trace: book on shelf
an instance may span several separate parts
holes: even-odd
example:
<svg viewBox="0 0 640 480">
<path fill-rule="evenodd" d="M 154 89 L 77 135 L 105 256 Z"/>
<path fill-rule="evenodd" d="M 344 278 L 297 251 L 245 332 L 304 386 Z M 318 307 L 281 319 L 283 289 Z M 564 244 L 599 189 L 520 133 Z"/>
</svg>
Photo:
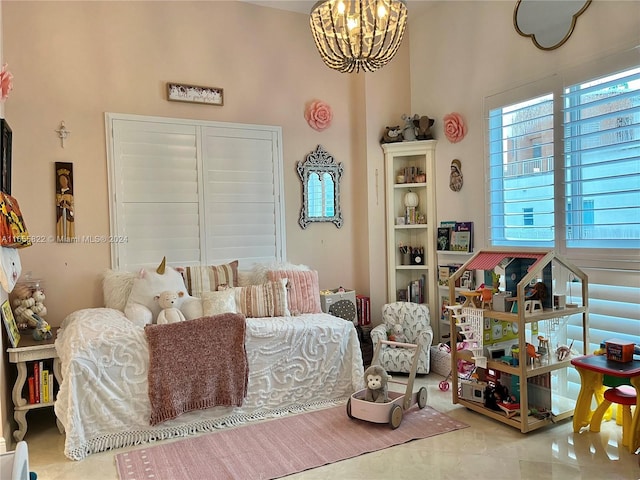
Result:
<svg viewBox="0 0 640 480">
<path fill-rule="evenodd" d="M 356 300 L 358 320 L 358 325 L 362 326 L 370 324 L 370 298 L 363 295 L 356 295 Z"/>
<path fill-rule="evenodd" d="M 45 370 L 42 371 L 42 383 L 41 388 L 43 400 L 43 403 L 48 403 L 50 402 L 49 389 L 49 371 L 45 369 Z"/>
<path fill-rule="evenodd" d="M 437 228 L 437 250 L 442 251 L 450 251 L 450 243 L 451 227 L 441 227 L 443 226 Z"/>
<path fill-rule="evenodd" d="M 439 266 L 439 283 L 444 286 L 448 286 L 449 279 L 463 264 L 448 264 L 446 265 Z M 458 278 L 455 283 L 455 287 L 461 287 L 461 280 L 462 279 Z"/>
<path fill-rule="evenodd" d="M 408 294 L 408 289 L 406 288 L 400 288 L 402 289 L 397 289 L 396 294 L 396 300 L 400 302 L 404 302 L 408 301 L 407 292 Z"/>
<path fill-rule="evenodd" d="M 450 249 L 451 251 L 462 252 L 471 252 L 471 241 L 470 232 L 466 231 L 455 231 L 455 230 L 451 232 Z"/>
<path fill-rule="evenodd" d="M 469 232 L 468 252 L 472 252 L 474 247 L 473 242 L 474 231 L 473 230 L 473 222 L 469 221 L 464 222 L 456 222 L 454 230 L 458 232 Z"/>
<path fill-rule="evenodd" d="M 439 285 L 447 286 L 450 275 L 450 270 L 449 265 L 440 265 L 438 268 L 438 281 Z"/>
<path fill-rule="evenodd" d="M 29 404 L 34 404 L 36 403 L 35 398 L 35 381 L 33 376 L 29 376 L 28 379 L 28 392 Z"/>
<path fill-rule="evenodd" d="M 40 365 L 37 361 L 33 363 L 33 367 L 34 389 L 34 403 L 40 403 Z"/>
<path fill-rule="evenodd" d="M 407 287 L 407 301 L 415 303 L 424 303 L 425 297 L 424 293 L 425 289 L 426 280 L 426 276 L 422 275 L 419 279 L 414 280 L 409 283 Z"/>
<path fill-rule="evenodd" d="M 441 320 L 444 321 L 448 321 L 450 320 L 449 309 L 446 308 L 450 305 L 450 304 L 448 296 L 441 296 Z"/>
<path fill-rule="evenodd" d="M 455 227 L 458 222 L 454 221 L 455 220 L 451 220 L 449 221 L 441 221 L 440 223 L 440 227 L 449 228 L 452 230 L 456 228 Z"/>
<path fill-rule="evenodd" d="M 55 376 L 53 372 L 51 362 L 47 361 L 33 361 L 30 365 L 31 374 L 27 380 L 27 391 L 29 404 L 50 403 L 54 401 L 54 396 Z"/>
</svg>

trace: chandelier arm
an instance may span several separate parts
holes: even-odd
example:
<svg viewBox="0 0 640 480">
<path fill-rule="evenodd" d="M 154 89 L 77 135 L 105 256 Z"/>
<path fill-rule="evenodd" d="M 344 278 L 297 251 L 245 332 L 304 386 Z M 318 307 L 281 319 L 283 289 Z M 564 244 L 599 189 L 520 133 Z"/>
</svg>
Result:
<svg viewBox="0 0 640 480">
<path fill-rule="evenodd" d="M 354 55 L 352 49 L 351 42 L 347 41 L 340 42 L 338 34 L 338 30 L 335 23 L 333 11 L 332 9 L 331 14 L 331 22 L 334 35 L 336 39 L 336 43 L 342 57 L 343 58 L 353 57 Z M 346 43 L 349 51 L 347 55 L 343 49 L 342 43 Z M 347 26 L 347 13 L 345 10 L 343 22 Z"/>
</svg>

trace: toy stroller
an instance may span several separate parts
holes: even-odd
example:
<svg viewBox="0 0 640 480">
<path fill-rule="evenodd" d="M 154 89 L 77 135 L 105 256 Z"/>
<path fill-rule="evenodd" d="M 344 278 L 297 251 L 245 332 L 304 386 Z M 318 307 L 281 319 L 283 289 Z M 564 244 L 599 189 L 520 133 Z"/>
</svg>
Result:
<svg viewBox="0 0 640 480">
<path fill-rule="evenodd" d="M 427 390 L 424 386 L 414 393 L 413 388 L 419 357 L 422 345 L 410 344 L 384 340 L 380 340 L 376 346 L 371 364 L 377 363 L 382 344 L 400 347 L 414 349 L 414 356 L 408 382 L 406 383 L 390 379 L 390 383 L 406 385 L 406 393 L 388 391 L 389 401 L 385 403 L 376 403 L 364 400 L 366 389 L 353 393 L 349 399 L 346 407 L 349 418 L 356 418 L 375 423 L 389 423 L 392 429 L 398 428 L 402 422 L 403 412 L 407 410 L 413 405 L 417 403 L 420 409 L 424 408 L 427 403 Z"/>
</svg>

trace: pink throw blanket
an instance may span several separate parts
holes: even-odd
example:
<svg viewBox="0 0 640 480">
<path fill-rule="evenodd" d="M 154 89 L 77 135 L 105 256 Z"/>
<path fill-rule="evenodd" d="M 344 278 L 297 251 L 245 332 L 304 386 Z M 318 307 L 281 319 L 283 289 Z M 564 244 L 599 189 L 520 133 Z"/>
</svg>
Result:
<svg viewBox="0 0 640 480">
<path fill-rule="evenodd" d="M 149 347 L 149 366 L 148 379 L 151 408 L 150 424 L 155 425 L 193 410 L 209 408 L 215 406 L 241 406 L 247 393 L 248 373 L 248 363 L 245 348 L 245 319 L 242 314 L 227 313 L 219 315 L 200 318 L 183 322 L 159 325 L 146 325 L 145 332 Z"/>
</svg>

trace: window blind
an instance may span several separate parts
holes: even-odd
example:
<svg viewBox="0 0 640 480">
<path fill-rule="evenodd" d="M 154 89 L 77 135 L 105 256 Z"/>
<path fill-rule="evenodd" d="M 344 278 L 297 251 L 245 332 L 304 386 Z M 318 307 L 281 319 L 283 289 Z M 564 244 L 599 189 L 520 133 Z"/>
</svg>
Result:
<svg viewBox="0 0 640 480">
<path fill-rule="evenodd" d="M 285 259 L 285 241 L 282 175 L 281 130 L 277 127 L 172 119 L 107 113 L 111 234 L 127 241 L 112 244 L 112 268 L 134 271 L 142 267 L 157 265 L 164 256 L 171 265 L 213 265 L 238 259 L 240 268 L 249 269 L 253 264 Z"/>
<path fill-rule="evenodd" d="M 568 248 L 640 248 L 640 67 L 569 86 L 565 88 L 563 99 L 566 211 L 566 243 Z"/>
<path fill-rule="evenodd" d="M 554 98 L 552 92 L 544 95 L 513 104 L 489 110 L 489 157 L 490 199 L 489 203 L 490 219 L 490 241 L 494 245 L 554 246 L 554 163 L 553 118 Z"/>
</svg>

